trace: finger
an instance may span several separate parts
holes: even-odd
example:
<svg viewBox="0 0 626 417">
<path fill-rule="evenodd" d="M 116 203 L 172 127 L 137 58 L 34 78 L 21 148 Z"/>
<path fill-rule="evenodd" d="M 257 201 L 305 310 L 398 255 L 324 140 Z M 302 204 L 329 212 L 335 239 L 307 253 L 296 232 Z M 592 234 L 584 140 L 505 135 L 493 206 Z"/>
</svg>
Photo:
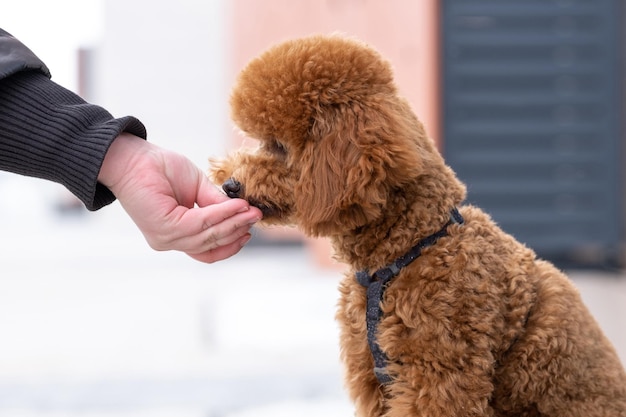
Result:
<svg viewBox="0 0 626 417">
<path fill-rule="evenodd" d="M 200 233 L 205 241 L 210 241 L 223 242 L 223 239 L 234 233 L 238 229 L 244 227 L 250 227 L 262 218 L 262 213 L 257 208 L 248 206 L 246 202 L 236 201 L 230 201 L 215 205 L 202 209 L 198 208 L 197 211 L 203 211 L 208 214 L 203 221 Z M 229 243 L 233 240 L 226 242 Z"/>
<path fill-rule="evenodd" d="M 205 207 L 217 203 L 219 203 L 230 200 L 230 198 L 216 186 L 212 184 L 208 184 L 210 185 L 203 187 L 198 191 L 196 201 L 199 207 Z"/>
<path fill-rule="evenodd" d="M 240 213 L 244 213 L 249 211 L 250 207 L 247 201 L 240 199 L 228 199 L 221 202 L 195 208 L 195 215 L 199 216 L 202 220 L 203 230 L 210 226 L 221 222 L 231 217 Z M 251 216 L 255 216 L 254 212 Z"/>
<path fill-rule="evenodd" d="M 253 224 L 257 222 L 262 216 L 260 210 L 248 207 L 245 202 L 231 200 L 204 208 L 187 209 L 179 221 L 172 225 L 177 234 L 176 236 L 171 236 L 160 246 L 189 253 L 201 253 L 225 245 L 229 245 L 247 233 Z"/>
<path fill-rule="evenodd" d="M 226 259 L 238 253 L 247 242 L 251 239 L 251 233 L 246 233 L 237 240 L 227 245 L 222 246 L 197 254 L 188 253 L 189 256 L 198 261 L 206 263 L 212 263 Z"/>
<path fill-rule="evenodd" d="M 196 201 L 199 207 L 205 207 L 217 203 L 228 201 L 230 198 L 223 192 L 219 186 L 211 182 L 207 177 L 203 175 L 198 186 L 197 192 L 197 196 Z"/>
<path fill-rule="evenodd" d="M 243 226 L 225 224 L 221 224 L 215 226 L 209 230 L 207 230 L 207 234 L 201 236 L 199 243 L 194 246 L 194 252 L 202 252 L 222 246 L 228 245 L 238 240 L 243 236 L 250 233 L 252 225 L 248 224 L 244 224 Z"/>
</svg>

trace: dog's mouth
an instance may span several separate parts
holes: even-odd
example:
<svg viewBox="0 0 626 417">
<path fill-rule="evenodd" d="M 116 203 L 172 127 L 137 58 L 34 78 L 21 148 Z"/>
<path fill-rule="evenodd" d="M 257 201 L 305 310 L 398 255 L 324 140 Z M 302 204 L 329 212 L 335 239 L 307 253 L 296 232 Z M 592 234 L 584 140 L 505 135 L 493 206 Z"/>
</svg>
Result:
<svg viewBox="0 0 626 417">
<path fill-rule="evenodd" d="M 264 219 L 273 218 L 280 218 L 283 213 L 283 210 L 271 204 L 265 203 L 253 198 L 248 198 L 245 196 L 243 184 L 233 178 L 228 178 L 221 187 L 229 198 L 242 198 L 248 201 L 249 204 L 261 210 Z"/>
<path fill-rule="evenodd" d="M 273 218 L 280 218 L 282 211 L 276 207 L 268 204 L 262 203 L 253 199 L 247 199 L 248 203 L 253 206 L 258 208 L 262 213 L 264 219 Z"/>
</svg>

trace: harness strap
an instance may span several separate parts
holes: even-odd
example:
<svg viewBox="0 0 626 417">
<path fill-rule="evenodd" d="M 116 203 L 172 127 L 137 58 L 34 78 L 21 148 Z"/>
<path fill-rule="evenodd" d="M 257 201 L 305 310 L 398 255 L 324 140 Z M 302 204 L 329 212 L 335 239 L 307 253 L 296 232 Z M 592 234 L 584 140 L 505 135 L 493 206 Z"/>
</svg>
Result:
<svg viewBox="0 0 626 417">
<path fill-rule="evenodd" d="M 384 385 L 392 382 L 392 378 L 386 369 L 387 357 L 380 347 L 376 339 L 378 324 L 382 316 L 381 303 L 387 285 L 391 279 L 398 275 L 401 270 L 420 256 L 423 249 L 436 243 L 439 238 L 447 235 L 447 229 L 450 224 L 463 224 L 464 219 L 456 208 L 452 208 L 450 219 L 439 231 L 421 240 L 404 255 L 399 257 L 392 263 L 378 270 L 371 274 L 366 270 L 356 271 L 356 279 L 359 284 L 367 288 L 367 309 L 366 313 L 367 335 L 368 344 L 374 360 L 374 372 L 379 382 Z"/>
</svg>

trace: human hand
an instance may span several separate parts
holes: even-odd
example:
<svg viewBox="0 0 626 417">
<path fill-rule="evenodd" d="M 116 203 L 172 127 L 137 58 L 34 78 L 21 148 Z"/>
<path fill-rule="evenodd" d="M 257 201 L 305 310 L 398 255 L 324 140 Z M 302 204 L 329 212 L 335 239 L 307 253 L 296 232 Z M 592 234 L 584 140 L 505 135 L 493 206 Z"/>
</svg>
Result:
<svg viewBox="0 0 626 417">
<path fill-rule="evenodd" d="M 98 179 L 101 183 L 109 188 L 138 227 L 151 247 L 156 250 L 176 250 L 184 252 L 196 260 L 209 263 L 225 259 L 237 253 L 250 239 L 250 227 L 263 217 L 259 209 L 249 205 L 245 200 L 228 198 L 212 184 L 205 174 L 186 157 L 159 147 L 133 135 L 125 133 L 115 139 L 105 157 Z"/>
</svg>

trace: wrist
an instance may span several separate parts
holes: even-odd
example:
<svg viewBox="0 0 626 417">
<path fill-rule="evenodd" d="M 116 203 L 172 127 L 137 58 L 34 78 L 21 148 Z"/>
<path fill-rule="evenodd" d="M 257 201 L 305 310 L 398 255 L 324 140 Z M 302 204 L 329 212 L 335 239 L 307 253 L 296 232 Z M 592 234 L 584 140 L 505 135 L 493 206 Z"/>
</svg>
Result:
<svg viewBox="0 0 626 417">
<path fill-rule="evenodd" d="M 150 146 L 147 141 L 137 136 L 127 133 L 122 133 L 112 142 L 104 158 L 98 177 L 98 182 L 104 185 L 111 190 L 115 195 L 115 190 L 125 177 L 129 169 L 131 169 L 137 158 L 146 153 Z"/>
</svg>

